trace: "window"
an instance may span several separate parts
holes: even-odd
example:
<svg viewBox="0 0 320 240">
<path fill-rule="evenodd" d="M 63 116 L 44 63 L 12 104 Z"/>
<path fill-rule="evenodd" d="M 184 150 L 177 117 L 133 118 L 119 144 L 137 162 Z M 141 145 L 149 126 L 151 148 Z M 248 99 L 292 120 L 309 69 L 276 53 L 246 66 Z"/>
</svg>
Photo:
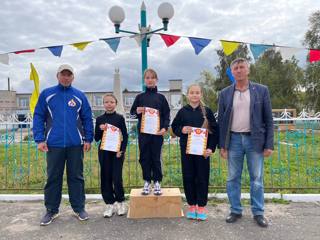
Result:
<svg viewBox="0 0 320 240">
<path fill-rule="evenodd" d="M 19 101 L 19 107 L 29 107 L 29 98 L 20 98 Z"/>
<path fill-rule="evenodd" d="M 135 98 L 133 97 L 125 97 L 125 106 L 132 106 L 133 103 Z"/>
<path fill-rule="evenodd" d="M 97 106 L 103 106 L 103 101 L 102 96 L 99 96 L 95 95 L 94 98 L 94 105 Z"/>
</svg>

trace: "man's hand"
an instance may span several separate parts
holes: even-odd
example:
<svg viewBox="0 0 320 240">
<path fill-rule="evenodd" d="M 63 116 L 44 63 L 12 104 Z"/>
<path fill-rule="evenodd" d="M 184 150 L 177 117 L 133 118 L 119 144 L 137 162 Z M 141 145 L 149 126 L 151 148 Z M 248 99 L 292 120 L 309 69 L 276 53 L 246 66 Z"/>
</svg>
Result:
<svg viewBox="0 0 320 240">
<path fill-rule="evenodd" d="M 156 133 L 156 135 L 161 135 L 162 136 L 166 133 L 166 129 L 164 128 L 161 129 L 161 130 Z"/>
<path fill-rule="evenodd" d="M 88 152 L 91 148 L 91 143 L 87 142 L 85 142 L 83 146 L 83 150 L 86 152 Z"/>
<path fill-rule="evenodd" d="M 184 126 L 182 129 L 182 133 L 184 134 L 188 134 L 192 132 L 192 127 L 188 126 Z"/>
<path fill-rule="evenodd" d="M 46 142 L 40 142 L 42 143 L 38 143 L 38 150 L 42 152 L 48 152 L 48 148 Z"/>
<path fill-rule="evenodd" d="M 204 156 L 206 158 L 211 156 L 212 154 L 212 150 L 208 148 L 209 149 L 206 149 Z"/>
<path fill-rule="evenodd" d="M 273 152 L 273 150 L 269 149 L 264 149 L 263 155 L 265 156 L 263 157 L 269 157 Z"/>
<path fill-rule="evenodd" d="M 222 148 L 221 147 L 220 154 L 223 159 L 227 159 L 228 157 L 228 151 L 226 149 Z"/>
<path fill-rule="evenodd" d="M 136 112 L 137 110 L 137 114 L 141 114 L 145 112 L 145 108 L 143 107 L 137 107 Z"/>
</svg>

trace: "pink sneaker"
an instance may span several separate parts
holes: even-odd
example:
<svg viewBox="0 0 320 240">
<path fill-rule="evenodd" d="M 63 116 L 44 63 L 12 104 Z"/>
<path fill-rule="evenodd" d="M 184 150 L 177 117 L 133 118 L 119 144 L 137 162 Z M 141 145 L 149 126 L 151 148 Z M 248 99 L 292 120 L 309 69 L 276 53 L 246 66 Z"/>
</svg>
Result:
<svg viewBox="0 0 320 240">
<path fill-rule="evenodd" d="M 208 219 L 208 215 L 207 214 L 208 212 L 206 208 L 204 207 L 198 207 L 197 210 L 197 220 L 204 221 Z"/>
<path fill-rule="evenodd" d="M 196 206 L 194 205 L 190 205 L 189 204 L 188 209 L 186 213 L 186 217 L 189 219 L 197 219 Z"/>
</svg>

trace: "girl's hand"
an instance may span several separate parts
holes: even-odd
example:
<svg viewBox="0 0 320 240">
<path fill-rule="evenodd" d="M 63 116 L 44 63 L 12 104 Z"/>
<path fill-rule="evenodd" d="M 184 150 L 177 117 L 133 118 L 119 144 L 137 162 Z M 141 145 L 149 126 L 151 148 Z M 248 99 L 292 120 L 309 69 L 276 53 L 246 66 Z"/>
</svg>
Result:
<svg viewBox="0 0 320 240">
<path fill-rule="evenodd" d="M 204 156 L 206 158 L 211 156 L 212 154 L 212 150 L 208 148 L 209 149 L 206 149 Z"/>
<path fill-rule="evenodd" d="M 103 129 L 103 131 L 107 129 L 107 124 L 102 124 L 99 126 L 102 131 Z"/>
<path fill-rule="evenodd" d="M 164 128 L 161 129 L 161 130 L 156 133 L 156 135 L 161 135 L 162 136 L 166 133 L 166 129 Z"/>
<path fill-rule="evenodd" d="M 137 114 L 141 114 L 145 112 L 145 108 L 143 107 L 137 107 L 137 108 L 136 112 L 137 110 Z"/>
<path fill-rule="evenodd" d="M 192 127 L 188 126 L 184 126 L 182 129 L 182 133 L 184 134 L 188 134 L 192 132 Z"/>
<path fill-rule="evenodd" d="M 120 151 L 116 153 L 116 157 L 119 158 L 122 156 L 122 151 Z"/>
</svg>

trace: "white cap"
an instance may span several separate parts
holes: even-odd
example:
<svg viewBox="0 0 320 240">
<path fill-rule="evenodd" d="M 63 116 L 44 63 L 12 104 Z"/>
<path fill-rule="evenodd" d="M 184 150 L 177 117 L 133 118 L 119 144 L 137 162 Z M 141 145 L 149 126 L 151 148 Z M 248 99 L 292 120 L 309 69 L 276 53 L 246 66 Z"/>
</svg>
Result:
<svg viewBox="0 0 320 240">
<path fill-rule="evenodd" d="M 61 64 L 63 65 L 60 65 L 57 71 L 57 73 L 59 73 L 63 71 L 63 70 L 67 70 L 71 72 L 73 74 L 74 74 L 74 70 L 73 69 L 70 65 L 66 64 Z"/>
</svg>

